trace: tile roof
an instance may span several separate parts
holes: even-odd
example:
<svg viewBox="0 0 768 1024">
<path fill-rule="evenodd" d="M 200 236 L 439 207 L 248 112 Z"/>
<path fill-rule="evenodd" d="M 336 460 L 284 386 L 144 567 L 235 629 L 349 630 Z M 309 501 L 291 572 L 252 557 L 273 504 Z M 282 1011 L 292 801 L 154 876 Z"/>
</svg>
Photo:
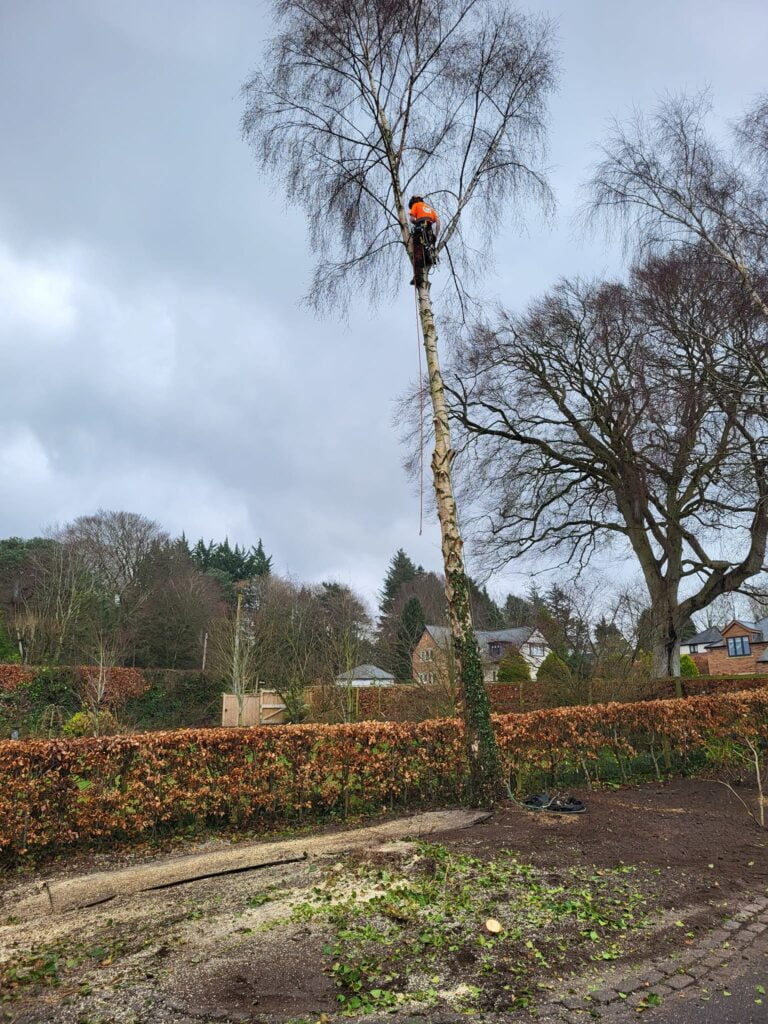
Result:
<svg viewBox="0 0 768 1024">
<path fill-rule="evenodd" d="M 720 631 L 717 627 L 710 627 L 704 631 L 682 642 L 686 645 L 692 645 L 713 643 L 718 641 L 722 641 L 722 635 Z"/>
<path fill-rule="evenodd" d="M 722 633 L 717 627 L 709 627 L 708 629 L 682 642 L 687 645 L 696 644 L 711 647 L 724 647 L 725 643 Z M 759 634 L 762 638 L 762 642 L 768 642 L 768 616 L 753 622 L 742 619 L 733 620 L 741 625 L 751 633 Z"/>
<path fill-rule="evenodd" d="M 346 672 L 340 674 L 335 678 L 338 680 L 371 679 L 394 681 L 395 677 L 391 674 L 374 665 L 367 664 L 356 667 Z"/>
<path fill-rule="evenodd" d="M 476 631 L 477 640 L 481 650 L 481 655 L 488 659 L 490 654 L 489 645 L 494 642 L 504 644 L 508 644 L 519 647 L 528 640 L 534 632 L 534 627 L 516 627 L 498 630 L 480 630 Z M 445 644 L 450 641 L 450 628 L 441 626 L 427 625 L 425 628 L 437 643 Z"/>
</svg>

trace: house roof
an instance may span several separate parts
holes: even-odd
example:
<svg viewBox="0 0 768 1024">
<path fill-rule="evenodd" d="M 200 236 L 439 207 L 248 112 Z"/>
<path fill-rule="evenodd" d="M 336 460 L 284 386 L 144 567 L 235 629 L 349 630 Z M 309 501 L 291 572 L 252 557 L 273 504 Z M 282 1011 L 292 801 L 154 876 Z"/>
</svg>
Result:
<svg viewBox="0 0 768 1024">
<path fill-rule="evenodd" d="M 768 642 L 768 619 L 763 619 L 757 622 L 739 619 L 734 619 L 724 627 L 723 632 L 727 629 L 734 625 L 738 625 L 744 628 L 748 633 L 757 635 L 757 642 Z M 710 646 L 725 646 L 725 641 L 722 635 L 718 643 Z"/>
<path fill-rule="evenodd" d="M 722 631 L 716 627 L 710 627 L 701 633 L 684 641 L 685 645 L 700 644 L 709 648 L 724 647 L 725 643 Z M 768 616 L 755 622 L 744 620 L 733 620 L 722 627 L 726 629 L 735 624 L 740 625 L 750 633 L 759 635 L 763 642 L 768 642 Z"/>
<path fill-rule="evenodd" d="M 715 643 L 722 640 L 722 635 L 720 631 L 717 627 L 712 626 L 700 633 L 689 638 L 682 642 L 686 645 L 694 645 Z"/>
<path fill-rule="evenodd" d="M 758 624 L 758 623 L 747 620 L 734 620 L 728 624 L 729 626 L 735 623 L 739 625 L 744 626 L 748 631 L 753 632 L 762 632 Z"/>
<path fill-rule="evenodd" d="M 395 676 L 374 665 L 369 664 L 365 664 L 356 667 L 346 672 L 339 674 L 335 679 L 340 680 L 374 679 L 382 681 L 394 681 Z"/>
<path fill-rule="evenodd" d="M 486 631 L 480 630 L 476 632 L 478 643 L 481 649 L 481 655 L 489 656 L 489 643 L 494 642 L 513 645 L 518 647 L 525 643 L 535 631 L 535 627 L 516 627 L 507 629 Z M 424 628 L 437 643 L 449 643 L 451 634 L 448 627 L 428 625 Z"/>
</svg>

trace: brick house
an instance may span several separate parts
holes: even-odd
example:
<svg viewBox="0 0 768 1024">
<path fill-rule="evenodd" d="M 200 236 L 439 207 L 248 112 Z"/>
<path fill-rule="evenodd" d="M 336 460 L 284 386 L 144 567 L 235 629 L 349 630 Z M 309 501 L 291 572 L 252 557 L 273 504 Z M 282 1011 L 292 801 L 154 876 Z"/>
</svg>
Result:
<svg viewBox="0 0 768 1024">
<path fill-rule="evenodd" d="M 681 647 L 681 654 L 690 654 L 696 662 L 700 671 L 705 670 L 705 674 L 720 676 L 758 674 L 768 674 L 768 616 L 756 622 L 734 620 L 721 629 L 712 627 L 688 639 Z"/>
<path fill-rule="evenodd" d="M 536 679 L 539 668 L 551 649 L 542 634 L 534 627 L 515 627 L 517 628 L 489 631 L 476 631 L 483 666 L 484 682 L 496 683 L 499 663 L 510 649 L 518 649 L 531 668 L 531 679 Z M 432 684 L 446 679 L 450 662 L 451 642 L 450 630 L 446 627 L 427 625 L 413 652 L 412 659 L 413 680 L 425 684 Z"/>
</svg>

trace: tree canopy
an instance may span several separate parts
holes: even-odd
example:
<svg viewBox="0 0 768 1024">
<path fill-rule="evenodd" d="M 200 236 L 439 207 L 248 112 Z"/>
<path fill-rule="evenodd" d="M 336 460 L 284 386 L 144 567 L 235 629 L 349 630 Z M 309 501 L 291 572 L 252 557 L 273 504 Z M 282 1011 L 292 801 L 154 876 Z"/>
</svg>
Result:
<svg viewBox="0 0 768 1024">
<path fill-rule="evenodd" d="M 203 572 L 216 572 L 224 574 L 231 582 L 238 582 L 269 574 L 271 570 L 272 558 L 265 554 L 261 539 L 249 548 L 235 544 L 233 548 L 226 537 L 222 543 L 211 540 L 207 543 L 201 538 L 190 550 L 190 555 L 194 564 Z"/>
<path fill-rule="evenodd" d="M 676 675 L 680 632 L 685 621 L 719 594 L 740 588 L 763 564 L 768 533 L 768 456 L 761 402 L 751 400 L 757 380 L 750 356 L 752 343 L 766 336 L 768 321 L 717 262 L 700 248 L 689 248 L 635 264 L 628 283 L 565 281 L 521 315 L 505 313 L 496 325 L 478 328 L 460 354 L 449 387 L 453 413 L 465 432 L 466 468 L 483 499 L 479 513 L 490 526 L 481 543 L 500 562 L 537 552 L 585 564 L 594 552 L 617 542 L 634 552 L 643 574 L 654 619 L 657 674 Z M 721 554 L 723 537 L 729 537 L 730 557 Z"/>
</svg>

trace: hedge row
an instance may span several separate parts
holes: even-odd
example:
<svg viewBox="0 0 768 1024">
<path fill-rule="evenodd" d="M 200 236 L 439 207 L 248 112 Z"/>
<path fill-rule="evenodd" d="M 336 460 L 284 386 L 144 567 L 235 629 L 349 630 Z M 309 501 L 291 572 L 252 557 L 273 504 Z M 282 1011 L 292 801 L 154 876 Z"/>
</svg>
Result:
<svg viewBox="0 0 768 1024">
<path fill-rule="evenodd" d="M 94 845 L 104 841 L 136 841 L 156 833 L 194 826 L 254 827 L 324 819 L 338 815 L 458 802 L 464 794 L 465 772 L 461 723 L 453 718 L 419 723 L 363 723 L 351 725 L 184 731 L 67 741 L 0 742 L 0 859 L 13 860 L 30 853 Z M 643 754 L 657 762 L 671 748 L 686 755 L 717 739 L 768 737 L 768 690 L 723 696 L 562 709 L 496 717 L 497 733 L 507 772 L 519 778 L 532 770 L 553 771 L 562 766 L 580 766 L 587 776 L 605 755 L 624 760 Z"/>
<path fill-rule="evenodd" d="M 39 670 L 23 665 L 12 663 L 0 663 L 0 693 L 9 693 L 21 686 L 26 684 L 32 681 Z"/>
<path fill-rule="evenodd" d="M 350 695 L 340 687 L 312 687 L 307 690 L 307 700 L 312 721 L 340 721 L 342 717 L 341 705 L 351 698 L 353 717 L 357 720 L 398 721 L 415 721 L 443 715 L 456 713 L 457 700 L 447 687 L 401 684 L 388 687 L 367 687 L 354 689 Z M 684 696 L 715 695 L 768 687 L 768 674 L 756 676 L 732 677 L 701 677 L 644 681 L 633 684 L 630 695 L 620 698 L 609 684 L 597 679 L 593 683 L 595 703 L 620 700 L 632 702 L 676 697 L 676 683 L 681 682 Z M 492 711 L 500 715 L 534 711 L 553 706 L 553 695 L 548 693 L 546 684 L 538 679 L 522 683 L 488 683 L 487 687 Z"/>
</svg>

